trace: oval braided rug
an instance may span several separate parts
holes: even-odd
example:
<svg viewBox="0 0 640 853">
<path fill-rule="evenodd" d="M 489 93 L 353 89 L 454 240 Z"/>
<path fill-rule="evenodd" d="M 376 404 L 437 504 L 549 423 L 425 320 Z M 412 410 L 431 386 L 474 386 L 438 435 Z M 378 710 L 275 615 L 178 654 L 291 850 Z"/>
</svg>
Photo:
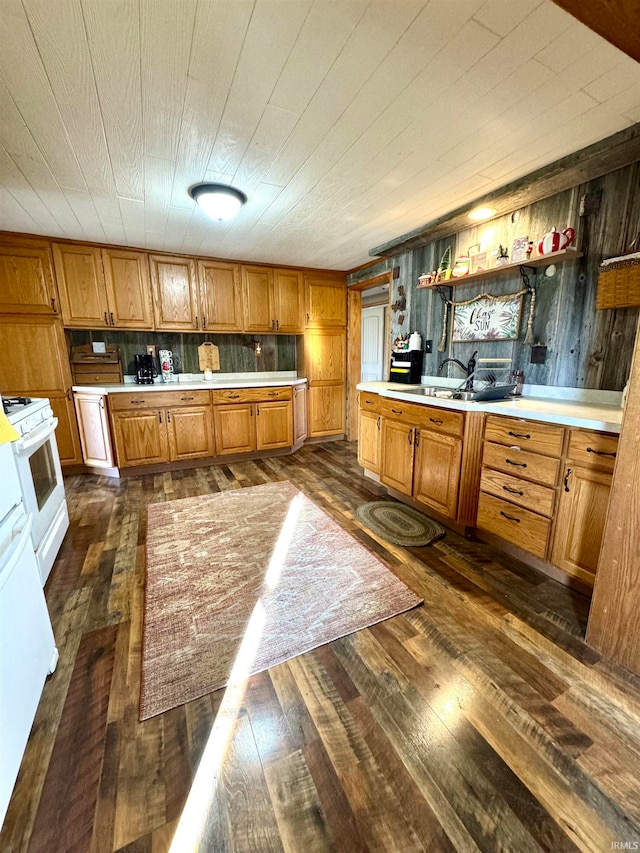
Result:
<svg viewBox="0 0 640 853">
<path fill-rule="evenodd" d="M 361 522 L 379 536 L 392 544 L 407 546 L 420 546 L 429 544 L 445 534 L 445 529 L 439 524 L 411 507 L 395 501 L 374 501 L 362 505 L 356 509 L 356 515 Z"/>
</svg>

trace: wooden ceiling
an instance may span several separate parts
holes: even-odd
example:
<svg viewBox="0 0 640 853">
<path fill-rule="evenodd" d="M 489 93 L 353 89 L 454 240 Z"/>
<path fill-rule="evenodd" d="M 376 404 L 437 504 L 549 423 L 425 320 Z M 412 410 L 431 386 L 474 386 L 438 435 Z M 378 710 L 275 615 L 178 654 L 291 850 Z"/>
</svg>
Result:
<svg viewBox="0 0 640 853">
<path fill-rule="evenodd" d="M 366 261 L 370 250 L 543 166 L 640 121 L 640 65 L 547 0 L 181 0 L 0 0 L 0 229 L 176 251 L 345 270 Z M 195 207 L 186 190 L 202 179 L 234 184 L 250 197 L 234 223 L 214 223 Z"/>
</svg>

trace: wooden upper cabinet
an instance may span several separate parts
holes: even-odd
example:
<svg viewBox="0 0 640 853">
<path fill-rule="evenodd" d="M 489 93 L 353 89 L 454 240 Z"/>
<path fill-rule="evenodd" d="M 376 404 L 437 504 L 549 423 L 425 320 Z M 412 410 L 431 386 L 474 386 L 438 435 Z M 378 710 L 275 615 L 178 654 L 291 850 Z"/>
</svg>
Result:
<svg viewBox="0 0 640 853">
<path fill-rule="evenodd" d="M 306 276 L 305 280 L 306 326 L 334 326 L 345 327 L 347 318 L 347 298 L 345 282 L 340 280 Z"/>
<path fill-rule="evenodd" d="M 36 316 L 24 317 L 0 317 L 0 350 L 3 354 L 0 364 L 0 387 L 4 394 L 27 394 L 49 397 L 56 391 L 66 394 L 71 385 L 71 375 L 64 332 L 60 321 Z"/>
<path fill-rule="evenodd" d="M 138 252 L 121 249 L 102 249 L 102 262 L 106 287 L 110 324 L 115 327 L 127 329 L 153 329 L 153 313 L 147 255 L 143 252 Z"/>
<path fill-rule="evenodd" d="M 346 367 L 346 335 L 344 330 L 318 329 L 320 330 L 309 330 L 305 336 L 305 369 L 307 378 L 311 383 L 320 382 L 344 382 Z"/>
<path fill-rule="evenodd" d="M 242 265 L 241 270 L 244 308 L 244 330 L 252 332 L 268 332 L 275 331 L 275 315 L 273 303 L 273 270 L 267 267 Z"/>
<path fill-rule="evenodd" d="M 94 247 L 53 243 L 53 254 L 64 325 L 70 327 L 90 328 L 110 326 L 109 310 L 102 266 L 101 250 Z"/>
<path fill-rule="evenodd" d="M 196 266 L 193 260 L 178 256 L 150 255 L 149 260 L 154 296 L 155 328 L 159 330 L 194 331 L 200 328 Z"/>
<path fill-rule="evenodd" d="M 286 269 L 274 269 L 273 274 L 273 304 L 276 323 L 276 331 L 292 334 L 304 334 L 304 295 L 303 276 L 299 271 Z"/>
<path fill-rule="evenodd" d="M 200 301 L 202 314 L 201 323 L 203 329 L 210 331 L 243 331 L 243 309 L 242 290 L 240 281 L 239 268 L 237 264 L 214 261 L 198 261 L 198 276 L 200 288 Z"/>
<path fill-rule="evenodd" d="M 57 315 L 59 308 L 56 289 L 54 282 L 50 249 L 46 246 L 36 247 L 0 245 L 0 313 Z"/>
</svg>

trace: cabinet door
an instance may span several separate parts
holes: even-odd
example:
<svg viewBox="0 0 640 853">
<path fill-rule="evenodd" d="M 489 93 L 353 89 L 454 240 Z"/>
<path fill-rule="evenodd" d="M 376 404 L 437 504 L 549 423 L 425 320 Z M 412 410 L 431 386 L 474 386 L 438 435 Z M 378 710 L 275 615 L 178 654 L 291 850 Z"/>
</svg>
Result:
<svg viewBox="0 0 640 853">
<path fill-rule="evenodd" d="M 344 382 L 346 370 L 346 335 L 344 330 L 321 330 L 307 330 L 305 334 L 305 372 L 310 383 L 317 382 Z"/>
<path fill-rule="evenodd" d="M 174 257 L 155 255 L 150 255 L 149 260 L 154 296 L 155 327 L 159 330 L 192 331 L 200 328 L 196 274 L 196 267 L 193 261 L 183 257 Z"/>
<path fill-rule="evenodd" d="M 166 410 L 170 461 L 215 456 L 215 447 L 213 437 L 211 406 L 186 406 Z"/>
<path fill-rule="evenodd" d="M 169 461 L 166 425 L 163 410 L 142 410 L 120 411 L 112 414 L 113 435 L 118 466 L 123 468 Z"/>
<path fill-rule="evenodd" d="M 53 254 L 64 325 L 70 327 L 91 328 L 110 326 L 109 310 L 102 265 L 101 249 L 95 247 L 60 244 L 53 243 Z"/>
<path fill-rule="evenodd" d="M 456 518 L 462 454 L 462 443 L 460 439 L 426 430 L 418 430 L 415 439 L 416 446 L 414 472 L 414 486 L 413 497 L 420 502 L 450 518 Z"/>
<path fill-rule="evenodd" d="M 7 246 L 0 246 L 0 313 L 57 315 L 58 309 L 57 294 L 54 283 L 50 249 L 46 247 Z"/>
<path fill-rule="evenodd" d="M 384 484 L 411 497 L 412 491 L 414 451 L 414 428 L 403 423 L 383 418 L 382 427 L 381 471 L 380 472 L 381 480 Z"/>
<path fill-rule="evenodd" d="M 359 417 L 358 442 L 358 463 L 364 468 L 374 473 L 378 474 L 380 470 L 381 426 L 382 417 L 374 413 L 360 410 Z"/>
<path fill-rule="evenodd" d="M 215 441 L 217 455 L 223 455 L 256 451 L 255 415 L 254 417 L 255 404 L 230 405 L 214 406 Z"/>
<path fill-rule="evenodd" d="M 153 329 L 153 314 L 150 279 L 148 269 L 147 253 L 116 249 L 102 249 L 102 259 L 109 306 L 109 317 L 112 326 L 125 329 Z"/>
<path fill-rule="evenodd" d="M 48 395 L 54 416 L 58 418 L 58 425 L 55 432 L 58 450 L 62 467 L 81 464 L 82 456 L 76 416 L 73 401 L 69 399 L 70 391 L 65 394 L 48 393 Z"/>
<path fill-rule="evenodd" d="M 243 265 L 241 269 L 244 310 L 244 331 L 265 332 L 275 331 L 275 318 L 273 304 L 273 272 L 271 268 Z"/>
<path fill-rule="evenodd" d="M 345 327 L 347 317 L 347 298 L 345 282 L 322 278 L 306 277 L 305 282 L 306 316 L 306 326 L 332 326 Z"/>
<path fill-rule="evenodd" d="M 65 337 L 61 322 L 35 315 L 21 317 L 0 317 L 0 389 L 4 395 L 21 394 L 50 397 L 52 392 L 66 394 L 71 385 L 71 376 Z"/>
<path fill-rule="evenodd" d="M 276 321 L 276 331 L 292 334 L 304 334 L 304 290 L 302 273 L 294 270 L 277 269 L 273 271 L 274 314 Z"/>
<path fill-rule="evenodd" d="M 200 287 L 200 300 L 202 315 L 202 328 L 209 331 L 243 331 L 242 291 L 238 265 L 229 263 L 208 261 L 198 261 L 198 275 Z"/>
<path fill-rule="evenodd" d="M 294 424 L 294 444 L 297 444 L 305 440 L 307 436 L 307 390 L 305 385 L 301 385 L 293 387 Z"/>
<path fill-rule="evenodd" d="M 308 392 L 308 433 L 310 437 L 341 434 L 345 432 L 345 387 L 343 383 L 327 384 L 310 385 Z"/>
<path fill-rule="evenodd" d="M 573 574 L 580 575 L 587 572 L 587 579 L 596 573 L 605 525 L 612 477 L 608 473 L 577 467 L 565 469 L 564 489 L 561 490 L 559 508 L 556 520 L 552 558 L 553 564 Z"/>
<path fill-rule="evenodd" d="M 256 414 L 256 450 L 266 450 L 293 446 L 293 426 L 292 405 L 291 401 L 276 401 L 274 402 L 256 404 L 255 410 Z"/>
<path fill-rule="evenodd" d="M 114 465 L 110 433 L 106 411 L 104 395 L 95 394 L 75 393 L 74 400 L 84 464 L 90 467 L 103 468 L 110 468 Z"/>
</svg>

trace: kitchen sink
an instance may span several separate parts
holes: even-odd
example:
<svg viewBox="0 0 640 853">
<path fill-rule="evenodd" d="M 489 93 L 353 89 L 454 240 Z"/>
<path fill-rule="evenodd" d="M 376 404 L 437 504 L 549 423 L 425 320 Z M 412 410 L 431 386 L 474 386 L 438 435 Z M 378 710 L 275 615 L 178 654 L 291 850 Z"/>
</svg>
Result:
<svg viewBox="0 0 640 853">
<path fill-rule="evenodd" d="M 458 390 L 443 386 L 424 386 L 424 387 L 413 389 L 407 389 L 405 393 L 409 393 L 421 396 L 434 397 L 444 399 L 452 399 L 466 401 L 473 399 L 475 392 Z"/>
</svg>

